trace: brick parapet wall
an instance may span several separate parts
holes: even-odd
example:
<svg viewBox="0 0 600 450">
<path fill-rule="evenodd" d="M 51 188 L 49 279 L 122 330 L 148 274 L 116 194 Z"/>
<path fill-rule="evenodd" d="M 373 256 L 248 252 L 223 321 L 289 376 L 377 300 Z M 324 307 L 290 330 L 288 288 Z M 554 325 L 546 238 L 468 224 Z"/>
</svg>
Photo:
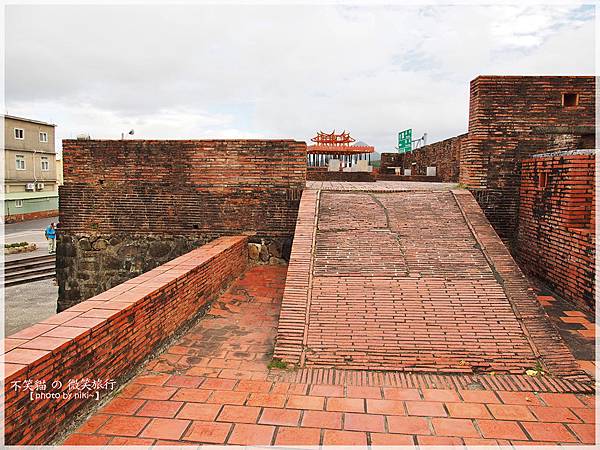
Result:
<svg viewBox="0 0 600 450">
<path fill-rule="evenodd" d="M 402 153 L 382 153 L 381 156 L 379 172 L 382 175 L 395 173 L 393 167 L 404 167 L 403 164 L 404 159 Z"/>
<path fill-rule="evenodd" d="M 590 378 L 579 366 L 538 300 L 529 282 L 492 226 L 486 218 L 483 211 L 468 190 L 453 190 L 452 192 L 461 210 L 463 216 L 494 273 L 495 278 L 502 287 L 511 304 L 514 313 L 537 356 L 541 357 L 544 366 L 551 374 L 585 382 L 589 382 Z"/>
<path fill-rule="evenodd" d="M 381 156 L 381 166 L 379 179 L 393 180 L 397 178 L 383 178 L 396 175 L 391 167 L 401 167 L 412 170 L 411 176 L 424 177 L 427 173 L 427 167 L 436 166 L 436 176 L 434 181 L 449 182 L 458 182 L 459 178 L 461 149 L 469 136 L 465 133 L 445 140 L 430 144 L 406 153 L 383 153 Z"/>
<path fill-rule="evenodd" d="M 4 367 L 5 375 L 5 436 L 7 444 L 49 443 L 76 416 L 96 404 L 96 399 L 58 399 L 30 400 L 28 390 L 15 391 L 12 387 L 13 381 L 34 380 L 46 380 L 48 392 L 66 392 L 69 379 L 116 380 L 118 384 L 125 381 L 142 362 L 181 328 L 194 320 L 215 297 L 246 269 L 248 261 L 247 236 L 220 237 L 206 245 L 173 260 L 13 335 L 5 339 Z M 52 381 L 62 381 L 62 389 L 51 389 Z"/>
<path fill-rule="evenodd" d="M 595 119 L 595 77 L 545 76 L 480 76 L 472 81 L 470 87 L 470 107 L 468 137 L 461 151 L 459 182 L 472 191 L 501 238 L 512 248 L 517 228 L 519 196 L 520 162 L 543 149 L 574 148 L 594 147 Z M 577 106 L 563 106 L 562 97 L 563 93 L 576 93 L 579 97 Z"/>
<path fill-rule="evenodd" d="M 221 141 L 104 141 L 64 140 L 63 144 L 65 185 L 60 187 L 60 220 L 62 229 L 69 232 L 120 232 L 184 234 L 203 233 L 238 233 L 251 231 L 265 235 L 292 235 L 301 191 L 304 187 L 306 175 L 306 146 L 304 142 L 243 140 Z"/>
<path fill-rule="evenodd" d="M 356 182 L 375 182 L 376 180 L 372 173 L 368 172 L 341 172 L 319 171 L 309 171 L 307 174 L 307 180 L 316 181 L 333 181 Z"/>
<path fill-rule="evenodd" d="M 378 181 L 398 181 L 421 182 L 441 182 L 440 178 L 431 176 L 421 175 L 412 175 L 408 176 L 400 175 L 392 175 L 387 174 L 383 175 L 378 175 L 377 178 Z"/>
<path fill-rule="evenodd" d="M 461 149 L 467 139 L 467 133 L 434 143 L 425 146 L 403 154 L 404 158 L 404 167 L 413 169 L 411 175 L 421 175 L 425 177 L 427 166 L 436 166 L 436 176 L 440 182 L 458 182 L 459 178 Z"/>
<path fill-rule="evenodd" d="M 560 295 L 584 308 L 595 310 L 595 152 L 568 152 L 563 154 L 545 155 L 526 159 L 522 162 L 520 194 L 519 223 L 515 252 L 517 259 L 528 274 L 532 275 L 540 280 Z M 547 180 L 544 188 L 542 177 Z"/>
<path fill-rule="evenodd" d="M 305 344 L 305 327 L 307 323 L 312 291 L 312 272 L 314 241 L 316 235 L 320 190 L 304 190 L 301 200 L 287 275 L 278 326 L 278 333 L 273 357 L 290 364 L 301 365 L 302 350 Z"/>
<path fill-rule="evenodd" d="M 159 141 L 125 140 L 109 141 L 87 140 L 64 140 L 63 144 L 65 184 L 59 188 L 60 225 L 57 253 L 57 277 L 59 285 L 59 311 L 222 235 L 253 233 L 252 240 L 290 249 L 299 201 L 306 179 L 306 143 L 289 140 L 177 140 Z"/>
</svg>

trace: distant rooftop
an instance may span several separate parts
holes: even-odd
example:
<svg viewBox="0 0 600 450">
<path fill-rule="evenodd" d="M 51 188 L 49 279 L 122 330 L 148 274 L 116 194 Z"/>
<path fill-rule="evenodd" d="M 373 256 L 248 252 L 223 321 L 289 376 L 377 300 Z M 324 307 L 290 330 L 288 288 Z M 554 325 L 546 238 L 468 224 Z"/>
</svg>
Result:
<svg viewBox="0 0 600 450">
<path fill-rule="evenodd" d="M 55 127 L 58 125 L 50 123 L 37 120 L 20 117 L 6 114 L 3 115 L 3 117 L 6 118 L 23 121 L 26 122 L 39 124 L 49 126 Z"/>
</svg>

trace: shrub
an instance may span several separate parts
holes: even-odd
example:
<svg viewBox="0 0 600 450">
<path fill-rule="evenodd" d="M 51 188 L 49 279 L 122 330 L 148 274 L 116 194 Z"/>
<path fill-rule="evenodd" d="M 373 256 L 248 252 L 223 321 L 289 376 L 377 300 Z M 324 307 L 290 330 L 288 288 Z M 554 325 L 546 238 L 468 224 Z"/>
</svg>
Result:
<svg viewBox="0 0 600 450">
<path fill-rule="evenodd" d="M 7 248 L 25 247 L 29 245 L 29 243 L 27 242 L 18 242 L 20 243 L 5 244 L 4 247 Z"/>
</svg>

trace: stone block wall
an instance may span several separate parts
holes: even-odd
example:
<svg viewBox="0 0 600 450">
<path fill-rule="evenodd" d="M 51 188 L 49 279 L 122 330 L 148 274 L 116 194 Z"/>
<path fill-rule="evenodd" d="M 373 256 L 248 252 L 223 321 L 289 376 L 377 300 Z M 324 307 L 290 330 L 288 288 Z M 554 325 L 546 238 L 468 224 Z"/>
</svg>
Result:
<svg viewBox="0 0 600 450">
<path fill-rule="evenodd" d="M 460 162 L 460 182 L 472 191 L 500 237 L 512 248 L 518 224 L 520 165 L 522 160 L 530 157 L 542 149 L 595 148 L 595 77 L 559 76 L 479 76 L 471 82 L 468 138 L 462 148 Z"/>
<path fill-rule="evenodd" d="M 179 329 L 194 322 L 213 299 L 246 269 L 248 263 L 247 236 L 226 236 L 218 239 L 68 309 L 5 339 L 4 368 L 4 383 L 5 440 L 8 445 L 48 445 L 74 418 L 97 406 L 96 391 L 100 397 L 111 393 L 111 389 L 82 390 L 91 397 L 76 396 L 77 390 L 69 391 L 69 380 L 82 381 L 86 379 L 112 381 L 116 390 L 133 375 L 137 366 L 168 341 Z M 46 389 L 33 392 L 23 387 L 26 380 L 46 381 Z M 47 394 L 40 398 L 29 398 L 36 394 Z"/>
<path fill-rule="evenodd" d="M 173 140 L 169 141 L 117 140 L 64 140 L 63 144 L 64 166 L 64 185 L 60 187 L 60 223 L 57 252 L 57 275 L 59 286 L 59 311 L 144 272 L 219 236 L 244 233 L 252 234 L 250 241 L 266 244 L 267 248 L 277 248 L 284 258 L 289 252 L 300 198 L 306 180 L 306 143 L 289 140 Z"/>
<path fill-rule="evenodd" d="M 519 221 L 515 252 L 516 257 L 526 271 L 546 284 L 554 291 L 584 308 L 595 310 L 595 192 L 594 188 L 595 166 L 595 151 L 586 150 L 552 153 L 522 160 L 521 175 Z"/>
</svg>

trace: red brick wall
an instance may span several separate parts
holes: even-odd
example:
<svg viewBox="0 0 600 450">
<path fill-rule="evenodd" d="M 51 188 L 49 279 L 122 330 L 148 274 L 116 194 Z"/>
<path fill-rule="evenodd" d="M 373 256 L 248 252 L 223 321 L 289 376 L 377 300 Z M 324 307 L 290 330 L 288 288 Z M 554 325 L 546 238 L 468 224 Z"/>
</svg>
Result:
<svg viewBox="0 0 600 450">
<path fill-rule="evenodd" d="M 468 138 L 461 153 L 460 172 L 460 182 L 471 190 L 484 210 L 488 218 L 502 239 L 512 246 L 517 226 L 519 194 L 520 161 L 544 149 L 554 149 L 593 148 L 595 128 L 595 77 L 515 76 L 480 76 L 473 80 L 470 87 L 470 106 Z M 563 106 L 562 93 L 575 93 L 579 95 L 579 106 Z"/>
<path fill-rule="evenodd" d="M 431 144 L 425 146 L 407 153 L 385 153 L 381 155 L 381 171 L 382 176 L 394 174 L 394 170 L 388 167 L 402 167 L 408 169 L 412 169 L 412 176 L 419 175 L 426 176 L 428 166 L 435 166 L 437 170 L 436 181 L 447 182 L 458 182 L 459 178 L 461 149 L 466 141 L 468 136 L 466 133 L 461 135 Z"/>
<path fill-rule="evenodd" d="M 379 169 L 380 174 L 393 174 L 395 169 L 390 169 L 390 167 L 403 167 L 403 154 L 399 153 L 381 153 L 380 171 Z"/>
<path fill-rule="evenodd" d="M 214 141 L 152 141 L 118 140 L 114 141 L 64 140 L 63 144 L 64 164 L 64 185 L 60 189 L 60 224 L 64 231 L 139 232 L 178 234 L 255 232 L 268 236 L 292 236 L 301 192 L 304 187 L 306 175 L 306 145 L 302 142 L 277 140 L 269 141 L 248 140 Z"/>
<path fill-rule="evenodd" d="M 195 319 L 218 293 L 243 272 L 247 264 L 247 237 L 241 236 L 223 237 L 94 297 L 50 318 L 8 337 L 5 341 L 4 367 L 5 371 L 5 435 L 7 444 L 47 444 L 78 414 L 84 412 L 95 404 L 97 400 L 71 399 L 29 400 L 29 391 L 14 391 L 12 381 L 34 380 L 46 380 L 47 392 L 66 392 L 69 379 L 115 380 L 120 384 L 128 379 L 137 366 L 162 345 L 178 330 Z M 62 381 L 62 389 L 50 388 L 53 381 Z"/>
<path fill-rule="evenodd" d="M 368 172 L 340 172 L 318 171 L 309 171 L 307 174 L 307 180 L 316 181 L 333 181 L 356 182 L 372 182 L 376 181 L 372 173 Z"/>
<path fill-rule="evenodd" d="M 164 141 L 118 140 L 114 141 L 64 140 L 63 144 L 65 184 L 59 188 L 60 226 L 57 245 L 57 276 L 59 287 L 58 307 L 60 311 L 155 267 L 219 236 L 244 233 L 254 233 L 250 241 L 263 242 L 279 249 L 277 257 L 289 253 L 300 197 L 306 178 L 306 143 L 288 140 Z"/>
<path fill-rule="evenodd" d="M 319 196 L 322 191 L 309 189 L 303 192 L 299 210 L 292 250 L 292 256 L 289 263 L 278 324 L 278 331 L 274 353 L 274 357 L 294 364 L 300 363 L 305 343 L 304 338 L 308 307 L 310 303 L 312 270 L 313 247 L 317 232 L 316 219 L 318 212 Z"/>
<path fill-rule="evenodd" d="M 519 223 L 516 245 L 516 258 L 527 272 L 543 281 L 553 290 L 564 297 L 586 308 L 595 309 L 595 291 L 594 287 L 595 271 L 595 199 L 594 195 L 595 155 L 589 151 L 561 152 L 553 155 L 530 158 L 522 161 L 520 196 Z M 546 186 L 542 188 L 543 183 L 546 178 Z"/>
<path fill-rule="evenodd" d="M 441 182 L 441 180 L 437 177 L 428 176 L 424 175 L 412 175 L 408 176 L 400 175 L 383 175 L 379 174 L 376 179 L 379 181 L 399 181 L 422 182 Z"/>
<path fill-rule="evenodd" d="M 460 162 L 460 155 L 462 147 L 467 138 L 467 133 L 461 135 L 431 144 L 425 146 L 404 154 L 404 168 L 413 168 L 412 175 L 426 175 L 426 168 L 434 165 L 437 169 L 437 177 L 439 181 L 446 182 L 458 182 L 459 178 Z M 416 162 L 415 166 L 411 165 Z"/>
</svg>

